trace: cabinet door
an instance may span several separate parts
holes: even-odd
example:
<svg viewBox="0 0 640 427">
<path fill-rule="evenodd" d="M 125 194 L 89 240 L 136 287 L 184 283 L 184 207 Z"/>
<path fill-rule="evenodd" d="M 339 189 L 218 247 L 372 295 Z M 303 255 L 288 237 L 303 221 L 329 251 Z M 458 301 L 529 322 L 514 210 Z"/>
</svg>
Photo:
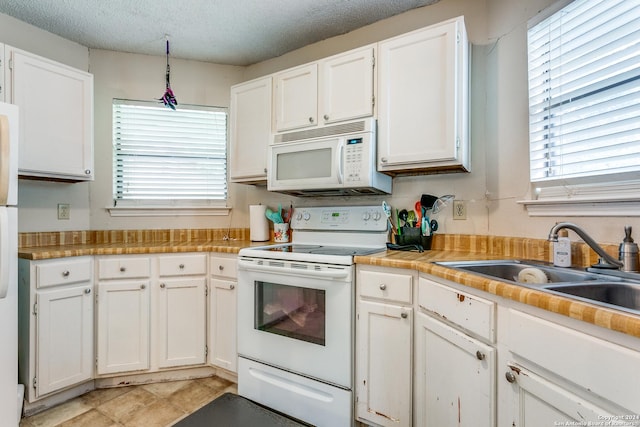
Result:
<svg viewBox="0 0 640 427">
<path fill-rule="evenodd" d="M 11 51 L 11 102 L 20 107 L 20 131 L 19 174 L 25 176 L 44 177 L 75 180 L 93 180 L 93 75 L 16 49 Z"/>
<path fill-rule="evenodd" d="M 368 47 L 329 58 L 321 62 L 321 80 L 320 85 L 322 92 L 322 119 L 324 123 L 328 123 L 365 117 L 373 115 L 374 98 L 374 55 L 375 49 L 372 45 Z"/>
<path fill-rule="evenodd" d="M 206 305 L 205 288 L 206 278 L 177 278 L 171 279 L 161 278 L 159 286 L 160 290 L 158 301 L 158 332 L 157 340 L 159 344 L 158 353 L 158 366 L 163 368 L 199 364 L 205 363 L 206 341 Z"/>
<path fill-rule="evenodd" d="M 415 406 L 416 425 L 421 426 L 496 426 L 496 399 L 495 376 L 496 362 L 495 349 L 472 338 L 460 331 L 422 313 L 418 313 L 416 325 L 415 368 L 416 387 Z"/>
<path fill-rule="evenodd" d="M 453 166 L 462 163 L 462 144 L 466 142 L 461 128 L 464 124 L 466 101 L 462 95 L 466 87 L 463 78 L 466 61 L 460 51 L 466 49 L 457 38 L 463 30 L 461 21 L 457 20 L 445 24 L 434 26 L 379 43 L 378 167 L 379 171 Z"/>
<path fill-rule="evenodd" d="M 97 332 L 98 374 L 107 374 L 149 369 L 149 282 L 145 280 L 108 283 L 99 283 L 98 287 L 97 322 Z"/>
<path fill-rule="evenodd" d="M 233 182 L 251 182 L 266 181 L 267 173 L 267 148 L 271 138 L 272 112 L 272 78 L 268 77 L 232 87 L 231 92 L 230 123 L 230 151 L 229 155 L 230 167 L 230 177 Z"/>
<path fill-rule="evenodd" d="M 233 372 L 237 372 L 237 360 L 236 337 L 237 326 L 236 317 L 236 281 L 212 279 L 210 297 L 210 320 L 209 324 L 210 328 L 210 363 Z"/>
<path fill-rule="evenodd" d="M 274 80 L 275 129 L 279 132 L 287 130 L 312 126 L 317 126 L 318 78 L 317 64 L 313 63 L 308 65 L 291 69 L 275 75 Z"/>
<path fill-rule="evenodd" d="M 42 396 L 54 391 L 91 379 L 93 372 L 93 312 L 94 302 L 91 282 L 87 282 L 71 287 L 36 292 L 37 310 L 37 338 L 36 389 L 38 396 Z"/>
<path fill-rule="evenodd" d="M 570 425 L 616 425 L 614 424 L 605 424 L 605 420 L 614 420 L 614 416 L 623 414 L 632 415 L 632 411 L 625 411 L 618 413 L 613 413 L 590 402 L 583 399 L 520 365 L 509 364 L 502 379 L 511 383 L 513 410 L 513 422 L 508 425 L 514 425 L 520 427 L 529 427 L 564 425 L 571 421 L 576 423 Z M 637 418 L 626 425 L 637 425 Z M 623 425 L 624 419 L 619 420 Z"/>
<path fill-rule="evenodd" d="M 411 362 L 412 332 L 412 309 L 404 307 L 359 300 L 356 324 L 356 414 L 358 419 L 366 423 L 371 422 L 384 427 L 391 426 L 401 427 L 411 425 L 411 391 L 412 385 L 411 378 L 412 366 Z"/>
</svg>

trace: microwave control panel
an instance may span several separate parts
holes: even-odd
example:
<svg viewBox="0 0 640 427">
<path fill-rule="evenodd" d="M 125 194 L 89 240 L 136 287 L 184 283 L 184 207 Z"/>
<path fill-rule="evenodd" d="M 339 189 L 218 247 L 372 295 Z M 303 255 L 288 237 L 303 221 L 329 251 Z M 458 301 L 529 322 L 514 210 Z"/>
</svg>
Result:
<svg viewBox="0 0 640 427">
<path fill-rule="evenodd" d="M 355 137 L 353 138 L 347 138 L 345 144 L 345 165 L 344 178 L 346 182 L 358 182 L 366 172 L 362 170 L 368 156 L 365 151 L 365 145 L 362 137 Z"/>
</svg>

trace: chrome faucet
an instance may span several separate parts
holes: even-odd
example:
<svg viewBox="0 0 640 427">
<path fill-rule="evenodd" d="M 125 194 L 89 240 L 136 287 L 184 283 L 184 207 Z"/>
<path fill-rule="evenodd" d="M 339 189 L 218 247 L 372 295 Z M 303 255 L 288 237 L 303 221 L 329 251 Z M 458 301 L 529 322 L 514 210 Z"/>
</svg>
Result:
<svg viewBox="0 0 640 427">
<path fill-rule="evenodd" d="M 549 234 L 549 241 L 554 242 L 558 241 L 558 232 L 562 229 L 568 229 L 572 230 L 582 238 L 584 242 L 600 256 L 599 263 L 592 265 L 593 268 L 614 269 L 619 269 L 623 267 L 623 263 L 605 252 L 603 248 L 598 245 L 586 232 L 576 225 L 568 222 L 560 222 L 553 226 Z"/>
</svg>

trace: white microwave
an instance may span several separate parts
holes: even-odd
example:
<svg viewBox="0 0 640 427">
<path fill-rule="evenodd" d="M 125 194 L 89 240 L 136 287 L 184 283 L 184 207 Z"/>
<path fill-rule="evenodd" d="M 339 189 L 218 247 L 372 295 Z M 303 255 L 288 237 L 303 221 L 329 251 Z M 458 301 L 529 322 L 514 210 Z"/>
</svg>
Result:
<svg viewBox="0 0 640 427">
<path fill-rule="evenodd" d="M 274 141 L 268 148 L 269 164 L 267 178 L 268 190 L 299 196 L 327 196 L 389 194 L 392 188 L 392 178 L 376 171 L 376 123 L 373 118 L 359 121 L 301 131 L 275 135 Z"/>
</svg>

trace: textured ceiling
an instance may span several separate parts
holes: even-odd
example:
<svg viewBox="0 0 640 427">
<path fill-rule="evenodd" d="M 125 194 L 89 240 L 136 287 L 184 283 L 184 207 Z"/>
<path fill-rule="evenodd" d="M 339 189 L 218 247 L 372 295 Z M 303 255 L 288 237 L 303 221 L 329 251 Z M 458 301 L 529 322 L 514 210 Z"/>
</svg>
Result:
<svg viewBox="0 0 640 427">
<path fill-rule="evenodd" d="M 275 57 L 309 44 L 347 32 L 408 10 L 432 4 L 440 0 L 134 0 L 0 0 L 0 12 L 88 47 L 142 54 L 161 55 L 165 53 L 165 39 L 168 38 L 172 57 L 235 65 L 247 65 Z"/>
</svg>

